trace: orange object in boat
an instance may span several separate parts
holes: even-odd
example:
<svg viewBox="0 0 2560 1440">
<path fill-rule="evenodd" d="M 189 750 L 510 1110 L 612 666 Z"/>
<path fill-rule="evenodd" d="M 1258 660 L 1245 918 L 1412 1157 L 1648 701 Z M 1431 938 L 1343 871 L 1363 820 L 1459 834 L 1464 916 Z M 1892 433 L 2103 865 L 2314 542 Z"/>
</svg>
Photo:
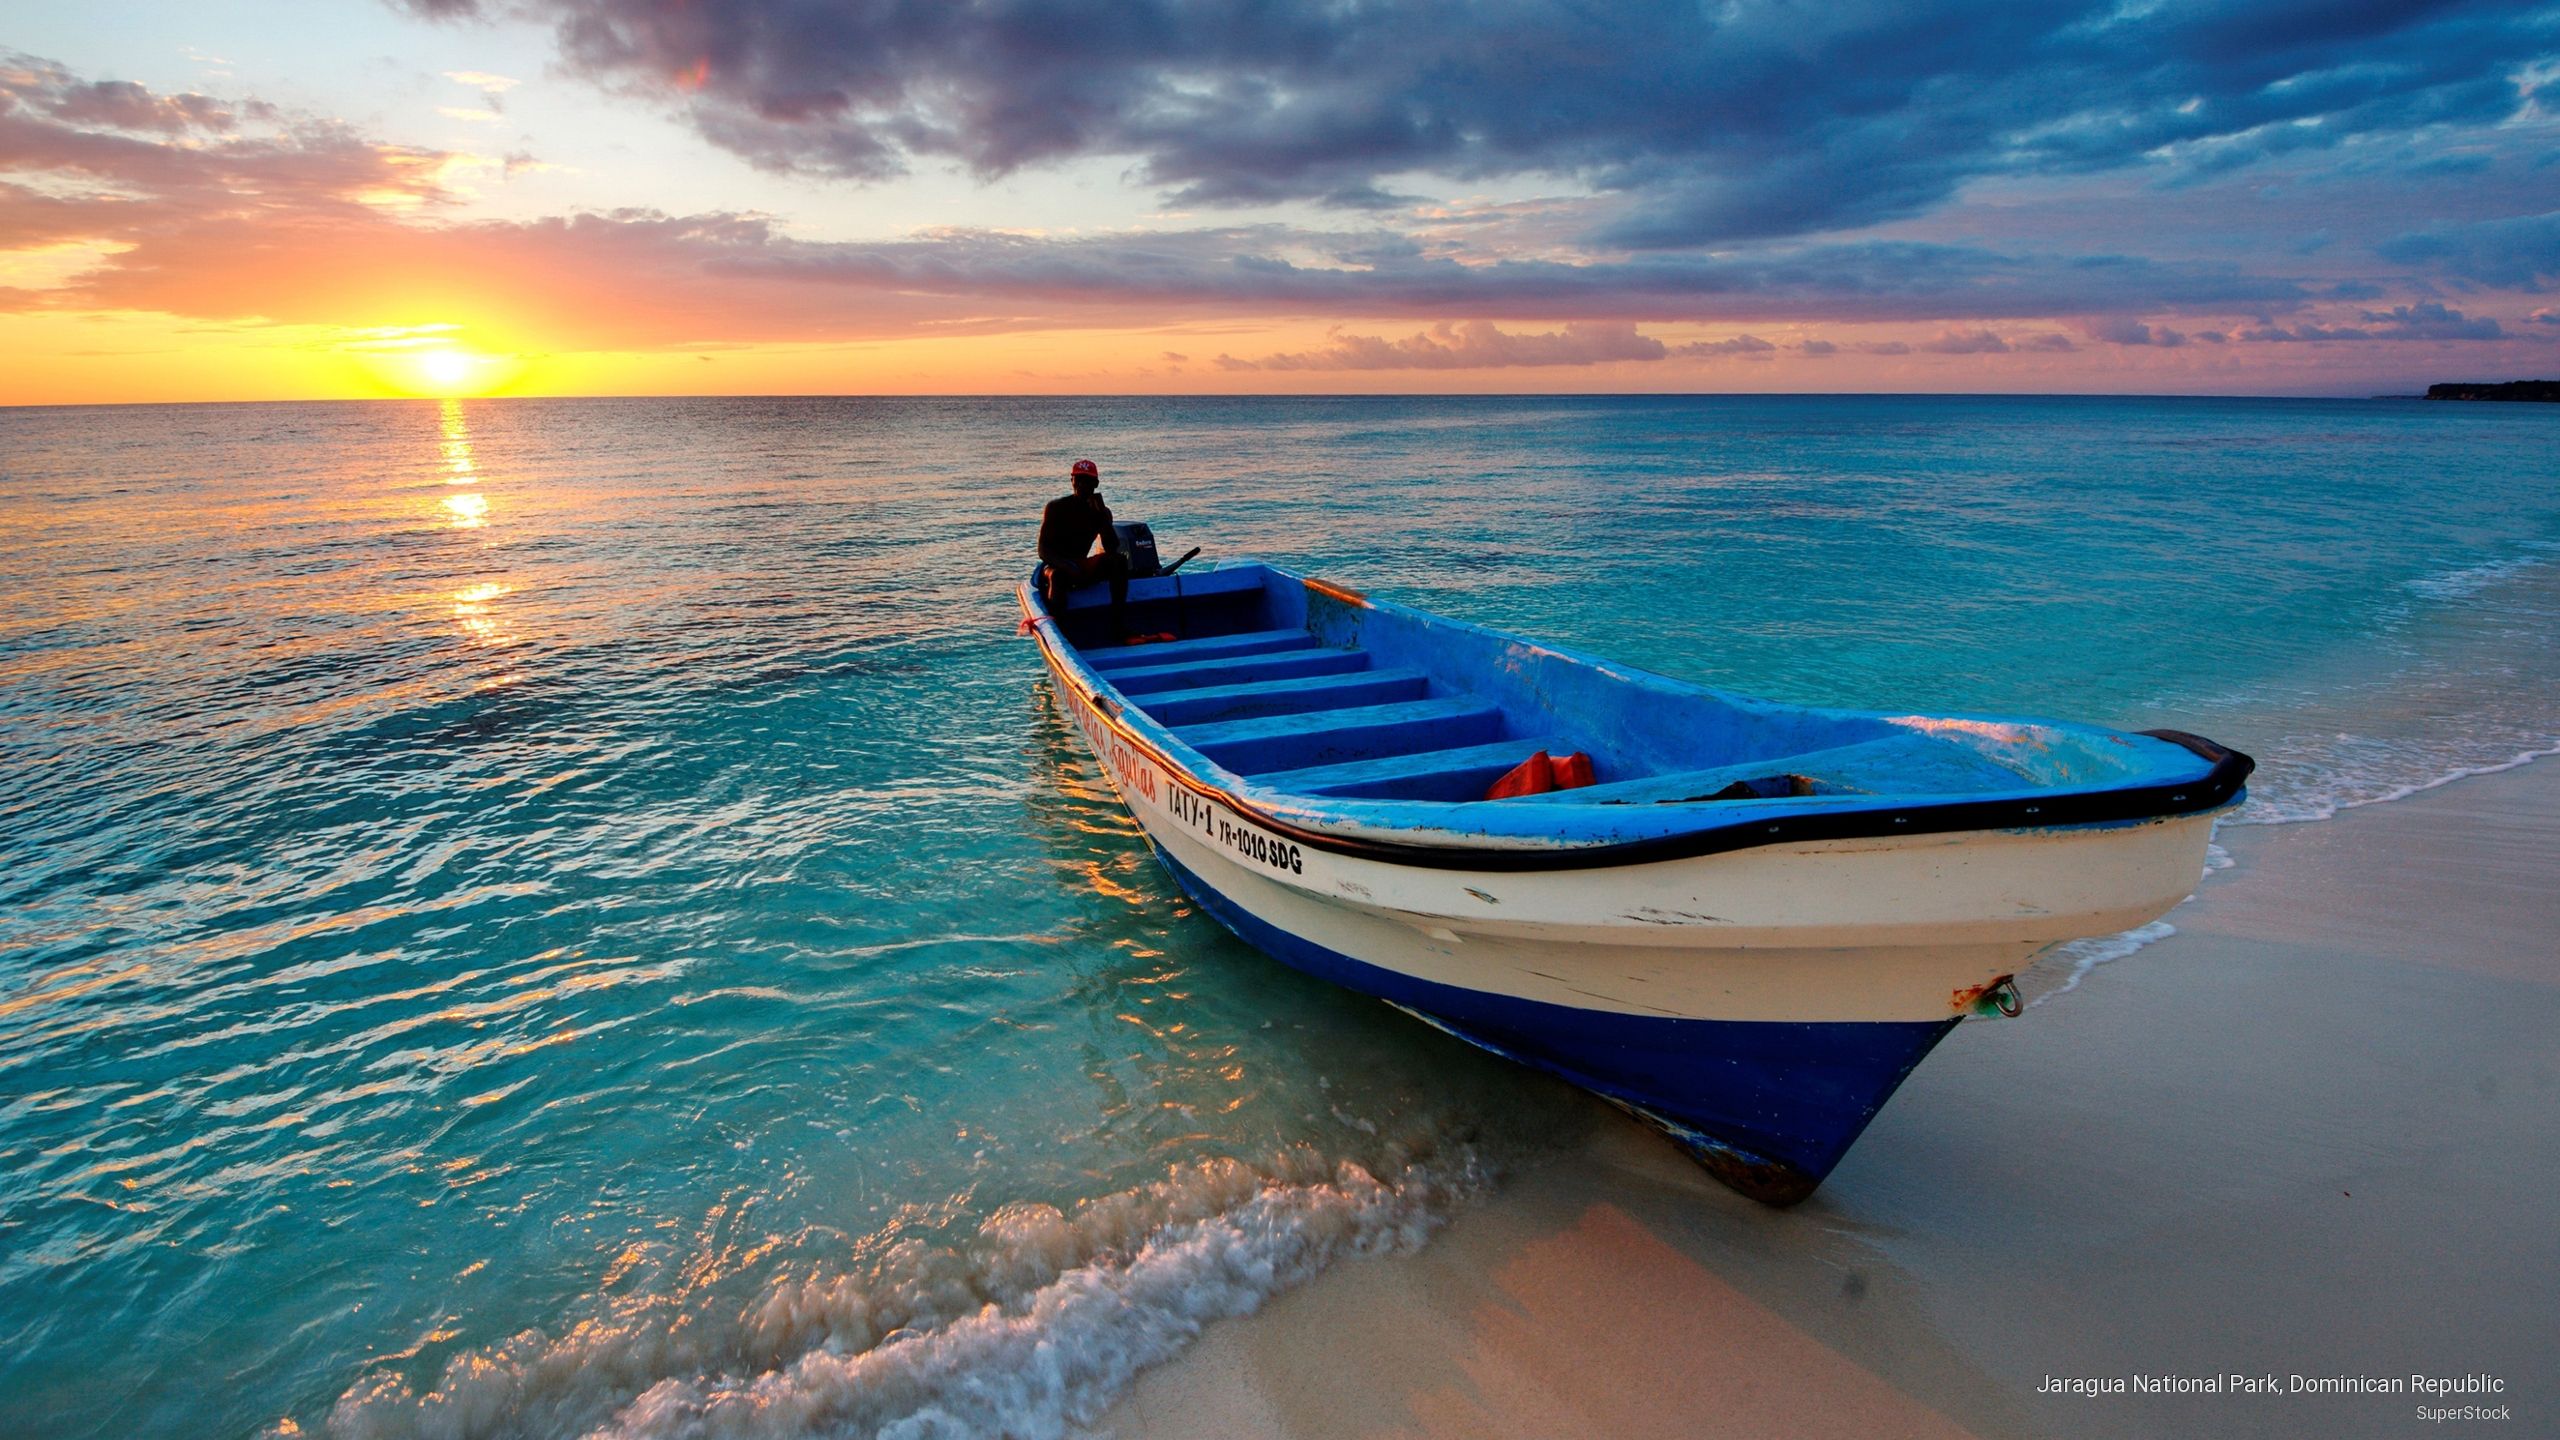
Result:
<svg viewBox="0 0 2560 1440">
<path fill-rule="evenodd" d="M 1586 752 L 1573 752 L 1566 755 L 1554 758 L 1551 763 L 1554 788 L 1560 790 L 1586 787 L 1596 782 L 1591 757 Z"/>
<path fill-rule="evenodd" d="M 1535 753 L 1498 779 L 1486 791 L 1484 799 L 1495 800 L 1545 793 L 1557 789 L 1550 756 L 1542 750 Z"/>
</svg>

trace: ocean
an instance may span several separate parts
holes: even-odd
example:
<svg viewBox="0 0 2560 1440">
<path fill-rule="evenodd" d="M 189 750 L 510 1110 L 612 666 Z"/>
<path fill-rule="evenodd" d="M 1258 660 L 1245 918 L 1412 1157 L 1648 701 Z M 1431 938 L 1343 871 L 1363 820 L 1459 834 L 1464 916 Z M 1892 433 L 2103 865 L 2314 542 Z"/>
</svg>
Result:
<svg viewBox="0 0 2560 1440">
<path fill-rule="evenodd" d="M 1265 960 L 1182 901 L 1060 719 L 1012 604 L 1042 504 L 1088 456 L 1121 518 L 1152 522 L 1167 554 L 1249 555 L 1684 678 L 1794 702 L 2025 713 L 2210 734 L 2262 762 L 2240 824 L 2306 822 L 2560 749 L 2560 407 L 2406 402 L 1896 397 L 1630 398 L 527 400 L 0 410 L 0 1433 L 58 1436 L 1056 1435 L 1097 1414 L 1137 1370 L 1334 1262 L 1414 1246 L 1491 1185 L 1601 1124 L 1594 1102 Z M 2052 1004 L 2097 960 L 2138 956 L 2150 932 L 2080 948 Z"/>
</svg>

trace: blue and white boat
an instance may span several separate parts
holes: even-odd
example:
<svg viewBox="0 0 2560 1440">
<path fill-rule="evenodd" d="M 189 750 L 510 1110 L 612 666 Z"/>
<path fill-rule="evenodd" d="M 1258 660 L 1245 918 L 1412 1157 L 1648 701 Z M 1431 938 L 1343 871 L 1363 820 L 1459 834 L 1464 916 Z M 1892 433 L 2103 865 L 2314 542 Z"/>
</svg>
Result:
<svg viewBox="0 0 2560 1440">
<path fill-rule="evenodd" d="M 1032 579 L 1019 595 L 1063 703 L 1162 861 L 1200 906 L 1281 962 L 1402 1008 L 1472 1043 L 1584 1086 L 1659 1125 L 1734 1189 L 1779 1206 L 1811 1194 L 1913 1068 L 1966 1014 L 2016 1010 L 2013 978 L 2048 946 L 2146 924 L 2189 894 L 2201 872 L 2213 817 L 2241 800 L 2252 760 L 2201 738 L 2021 718 L 1872 713 L 1779 704 L 1685 684 L 1252 563 L 1131 581 L 1127 625 L 1174 639 L 1115 644 L 1102 590 L 1079 591 L 1053 615 Z M 1588 754 L 1594 784 L 1490 801 L 1487 786 L 1537 751 Z"/>
</svg>

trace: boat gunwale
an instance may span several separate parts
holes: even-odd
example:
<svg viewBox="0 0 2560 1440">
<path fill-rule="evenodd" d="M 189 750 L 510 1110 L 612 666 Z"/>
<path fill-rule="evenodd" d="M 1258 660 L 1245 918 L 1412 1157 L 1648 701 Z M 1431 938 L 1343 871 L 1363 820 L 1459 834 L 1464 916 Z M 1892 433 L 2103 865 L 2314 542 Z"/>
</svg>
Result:
<svg viewBox="0 0 2560 1440">
<path fill-rule="evenodd" d="M 2195 779 L 1998 799 L 1938 801 L 1836 808 L 1796 815 L 1759 814 L 1666 835 L 1535 846 L 1399 842 L 1339 833 L 1294 822 L 1200 775 L 1122 717 L 1123 708 L 1143 708 L 1130 699 L 1105 696 L 1094 682 L 1106 683 L 1058 632 L 1058 619 L 1036 597 L 1037 567 L 1015 594 L 1054 674 L 1078 687 L 1100 723 L 1183 788 L 1293 842 L 1317 850 L 1391 865 L 1465 872 L 1516 872 L 1613 868 L 1703 857 L 1777 845 L 1956 833 L 2074 828 L 2186 818 L 2227 808 L 2241 800 L 2255 760 L 2205 737 L 2170 728 L 2128 732 L 2178 745 L 2211 766 Z M 1256 561 L 1269 573 L 1303 584 L 1317 582 Z M 1615 671 L 1614 663 L 1541 646 Z M 1345 598 L 1366 608 L 1378 604 L 1352 590 Z"/>
</svg>

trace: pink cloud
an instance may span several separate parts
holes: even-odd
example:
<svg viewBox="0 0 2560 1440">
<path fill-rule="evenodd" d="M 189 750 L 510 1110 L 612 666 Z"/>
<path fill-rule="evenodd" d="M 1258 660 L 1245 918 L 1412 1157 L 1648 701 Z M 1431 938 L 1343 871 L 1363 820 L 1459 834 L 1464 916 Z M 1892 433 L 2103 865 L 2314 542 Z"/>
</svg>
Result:
<svg viewBox="0 0 2560 1440">
<path fill-rule="evenodd" d="M 1968 331 L 1946 331 L 1916 347 L 1922 351 L 1935 354 L 1964 355 L 2005 353 L 2011 348 L 1999 335 L 1985 328 Z"/>
<path fill-rule="evenodd" d="M 1685 356 L 1714 357 L 1738 357 L 1750 359 L 1767 359 L 1777 350 L 1776 344 L 1746 333 L 1715 341 L 1690 343 L 1680 346 L 1676 353 Z"/>
<path fill-rule="evenodd" d="M 1396 342 L 1374 336 L 1340 336 L 1320 351 L 1275 354 L 1251 361 L 1223 355 L 1216 362 L 1224 369 L 1327 370 L 1468 369 L 1590 365 L 1621 361 L 1657 362 L 1669 353 L 1661 341 L 1639 333 L 1631 322 L 1572 322 L 1555 332 L 1508 333 L 1486 320 L 1444 323 Z"/>
</svg>

